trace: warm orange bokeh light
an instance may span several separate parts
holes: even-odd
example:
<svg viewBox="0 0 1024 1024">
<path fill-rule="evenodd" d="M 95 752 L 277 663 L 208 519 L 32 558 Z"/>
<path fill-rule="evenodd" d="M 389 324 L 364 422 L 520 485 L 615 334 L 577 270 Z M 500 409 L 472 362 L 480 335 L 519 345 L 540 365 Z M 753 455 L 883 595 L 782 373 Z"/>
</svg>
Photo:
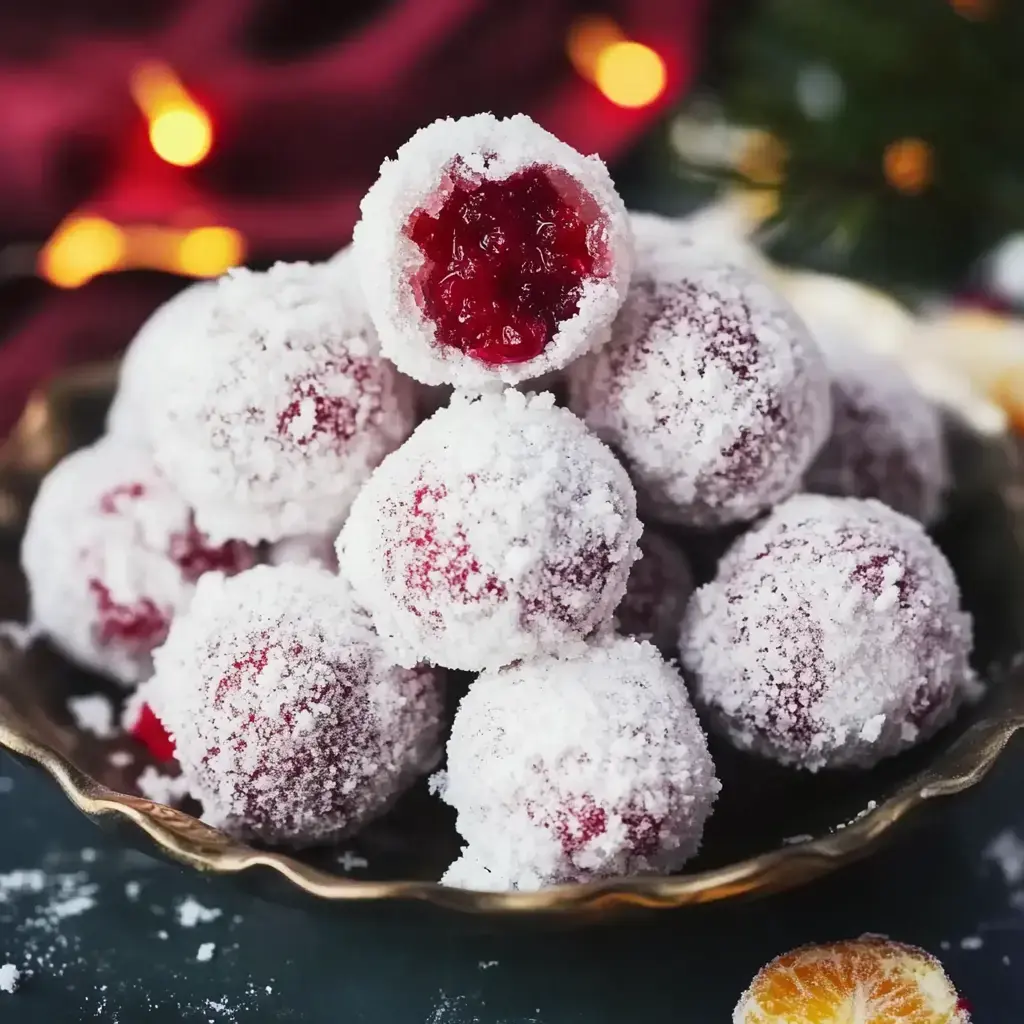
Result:
<svg viewBox="0 0 1024 1024">
<path fill-rule="evenodd" d="M 237 230 L 221 226 L 210 226 L 191 230 L 182 237 L 177 248 L 177 272 L 194 277 L 215 277 L 240 264 L 245 256 L 244 238 Z"/>
<path fill-rule="evenodd" d="M 992 12 L 993 0 L 950 0 L 951 6 L 955 12 L 966 19 L 978 21 L 986 19 Z"/>
<path fill-rule="evenodd" d="M 131 87 L 133 96 L 149 123 L 149 138 L 154 151 L 164 160 L 178 166 L 195 166 L 207 156 L 213 144 L 213 126 L 209 116 L 187 91 L 169 67 L 158 63 L 140 65 L 132 77 Z"/>
<path fill-rule="evenodd" d="M 591 82 L 595 80 L 597 63 L 601 53 L 609 47 L 618 42 L 624 41 L 625 37 L 615 22 L 607 15 L 586 15 L 576 20 L 570 28 L 567 40 L 567 53 L 574 68 L 581 77 Z"/>
<path fill-rule="evenodd" d="M 40 253 L 39 268 L 41 275 L 56 286 L 64 288 L 79 288 L 95 276 L 123 266 L 127 249 L 125 234 L 118 226 L 101 217 L 74 215 L 60 224 Z"/>
<path fill-rule="evenodd" d="M 924 191 L 933 180 L 933 152 L 931 146 L 924 140 L 916 138 L 906 138 L 892 142 L 886 147 L 883 158 L 883 166 L 886 179 L 893 188 L 907 195 L 917 195 Z"/>
<path fill-rule="evenodd" d="M 612 102 L 621 107 L 638 108 L 651 104 L 661 96 L 666 86 L 666 68 L 663 60 L 658 53 L 646 45 L 632 41 L 620 41 L 604 48 L 598 56 L 595 69 L 595 82 L 600 91 Z"/>
</svg>

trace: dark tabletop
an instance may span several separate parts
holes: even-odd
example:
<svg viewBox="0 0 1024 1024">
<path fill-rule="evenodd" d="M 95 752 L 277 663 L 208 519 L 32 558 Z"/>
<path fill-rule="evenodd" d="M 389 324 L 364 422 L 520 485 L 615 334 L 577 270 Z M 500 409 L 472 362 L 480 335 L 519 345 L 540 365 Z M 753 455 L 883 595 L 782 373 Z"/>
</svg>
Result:
<svg viewBox="0 0 1024 1024">
<path fill-rule="evenodd" d="M 1024 744 L 1017 744 L 981 789 L 942 807 L 872 859 L 796 893 L 742 903 L 654 914 L 638 920 L 572 929 L 502 924 L 406 909 L 385 914 L 378 908 L 298 908 L 271 904 L 246 894 L 233 880 L 213 879 L 144 856 L 82 817 L 48 779 L 0 754 L 0 893 L 0 961 L 33 970 L 13 995 L 0 994 L 0 1023 L 39 1022 L 306 1021 L 321 1024 L 554 1024 L 616 1022 L 627 1024 L 726 1024 L 739 994 L 763 962 L 795 945 L 874 931 L 924 946 L 939 955 L 974 1010 L 975 1024 L 1020 1024 L 1024 1019 L 1024 904 L 985 849 L 1007 828 L 1024 837 Z M 183 927 L 178 908 L 189 897 L 219 914 L 215 921 Z M 43 869 L 43 889 L 31 892 L 33 883 L 10 874 L 19 869 Z M 216 944 L 209 961 L 196 959 L 204 942 Z"/>
</svg>

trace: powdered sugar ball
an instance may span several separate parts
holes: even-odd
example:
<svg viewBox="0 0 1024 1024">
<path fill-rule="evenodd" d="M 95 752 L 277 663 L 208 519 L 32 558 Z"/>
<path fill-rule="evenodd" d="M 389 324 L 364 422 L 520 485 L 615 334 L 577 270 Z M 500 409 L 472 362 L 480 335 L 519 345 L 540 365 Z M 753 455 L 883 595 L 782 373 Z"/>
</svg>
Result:
<svg viewBox="0 0 1024 1024">
<path fill-rule="evenodd" d="M 696 852 L 719 789 L 706 740 L 679 674 L 648 643 L 607 635 L 570 658 L 545 657 L 480 675 L 458 707 L 447 749 L 447 770 L 435 778 L 436 789 L 458 813 L 457 828 L 469 846 L 443 879 L 446 884 L 478 889 L 536 889 L 546 885 L 614 876 L 674 871 Z"/>
<path fill-rule="evenodd" d="M 627 584 L 626 594 L 614 613 L 620 632 L 650 641 L 666 656 L 674 657 L 678 647 L 678 630 L 685 608 L 694 590 L 694 579 L 687 557 L 677 543 L 646 526 L 639 542 L 641 557 L 633 566 Z"/>
<path fill-rule="evenodd" d="M 927 524 L 938 518 L 949 477 L 941 417 L 936 407 L 914 385 L 898 363 L 853 344 L 820 338 L 832 376 L 833 426 L 831 436 L 813 464 L 804 482 L 807 490 L 819 493 L 878 499 L 893 508 Z"/>
<path fill-rule="evenodd" d="M 314 566 L 261 566 L 231 579 L 214 574 L 201 579 L 190 612 L 175 620 L 165 645 L 155 654 L 155 675 L 143 688 L 145 699 L 173 737 L 177 757 L 194 795 L 203 803 L 204 818 L 239 836 L 293 844 L 311 844 L 348 834 L 386 809 L 416 776 L 435 765 L 439 753 L 442 682 L 434 670 L 397 668 L 387 659 L 366 615 L 354 605 L 349 589 L 336 577 Z"/>
<path fill-rule="evenodd" d="M 931 735 L 951 718 L 973 678 L 968 661 L 972 641 L 971 618 L 961 609 L 959 589 L 949 564 L 918 523 L 875 501 L 800 495 L 786 501 L 727 553 L 713 582 L 699 589 L 690 603 L 682 628 L 681 653 L 684 666 L 694 674 L 697 695 L 735 744 L 783 763 L 814 770 L 826 767 L 869 766 Z"/>
<path fill-rule="evenodd" d="M 406 444 L 382 463 L 356 501 L 338 542 L 339 564 L 402 665 L 424 660 L 454 669 L 481 670 L 580 641 L 609 618 L 622 597 L 640 533 L 632 485 L 610 452 L 567 410 L 555 408 L 551 394 L 527 395 L 512 391 L 475 397 L 456 393 L 450 405 L 420 426 Z"/>
<path fill-rule="evenodd" d="M 120 368 L 117 389 L 106 420 L 108 432 L 137 443 L 144 443 L 148 437 L 148 410 L 154 399 L 158 398 L 166 384 L 165 368 L 180 358 L 188 358 L 190 336 L 203 334 L 216 291 L 214 282 L 200 281 L 185 288 L 155 310 L 141 327 L 125 351 Z"/>
<path fill-rule="evenodd" d="M 680 252 L 665 262 L 654 256 L 641 260 L 626 303 L 615 324 L 611 344 L 569 368 L 570 405 L 623 459 L 653 517 L 694 526 L 712 526 L 751 519 L 795 491 L 828 433 L 831 420 L 828 377 L 819 350 L 793 312 L 769 287 L 738 267 L 704 260 L 694 249 L 692 262 L 685 263 Z"/>
<path fill-rule="evenodd" d="M 525 381 L 562 366 L 604 339 L 627 290 L 632 265 L 632 242 L 627 213 L 600 158 L 582 156 L 522 114 L 504 120 L 481 114 L 456 120 L 440 120 L 417 132 L 381 169 L 380 176 L 363 199 L 354 241 L 364 291 L 386 355 L 404 372 L 426 384 L 450 383 L 468 388 Z"/>
<path fill-rule="evenodd" d="M 666 262 L 672 260 L 676 253 L 686 263 L 692 262 L 693 250 L 709 258 L 715 258 L 742 268 L 756 276 L 769 277 L 771 273 L 768 262 L 758 249 L 737 231 L 726 231 L 716 224 L 706 224 L 700 213 L 690 217 L 671 217 L 648 212 L 630 211 L 630 222 L 633 231 L 637 263 L 641 265 L 653 258 Z"/>
<path fill-rule="evenodd" d="M 218 282 L 207 331 L 192 338 L 188 355 L 166 370 L 161 399 L 152 404 L 150 431 L 157 463 L 195 507 L 199 526 L 215 537 L 236 536 L 249 541 L 275 540 L 292 535 L 337 530 L 353 498 L 380 459 L 402 441 L 415 423 L 411 397 L 392 366 L 380 356 L 376 336 L 367 318 L 355 282 L 325 265 L 277 264 L 265 273 L 236 269 Z"/>
<path fill-rule="evenodd" d="M 197 529 L 189 506 L 156 470 L 146 450 L 109 437 L 66 457 L 46 477 L 31 508 L 20 556 L 31 594 L 31 615 L 35 624 L 73 661 L 129 685 L 149 676 L 152 650 L 164 641 L 171 620 L 189 605 L 197 579 L 206 571 L 236 572 L 252 566 L 256 560 L 254 549 L 238 541 L 214 543 Z"/>
</svg>

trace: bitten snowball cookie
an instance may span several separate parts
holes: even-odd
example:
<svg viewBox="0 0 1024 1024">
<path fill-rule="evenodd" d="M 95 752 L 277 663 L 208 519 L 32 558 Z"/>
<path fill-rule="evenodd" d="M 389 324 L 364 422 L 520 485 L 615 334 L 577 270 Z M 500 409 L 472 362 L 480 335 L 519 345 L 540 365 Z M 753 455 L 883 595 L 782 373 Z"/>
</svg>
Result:
<svg viewBox="0 0 1024 1024">
<path fill-rule="evenodd" d="M 136 443 L 145 443 L 148 438 L 148 410 L 151 403 L 158 398 L 166 384 L 165 368 L 180 358 L 188 359 L 192 337 L 205 334 L 207 318 L 212 307 L 216 289 L 215 282 L 201 281 L 186 287 L 155 310 L 141 327 L 125 351 L 119 373 L 117 389 L 106 422 L 108 432 Z"/>
<path fill-rule="evenodd" d="M 951 719 L 973 677 L 968 661 L 972 642 L 971 619 L 961 608 L 959 590 L 949 564 L 918 523 L 876 502 L 799 494 L 778 507 L 764 522 L 738 541 L 722 560 L 716 580 L 696 591 L 682 627 L 681 659 L 695 679 L 697 696 L 736 745 L 790 765 L 815 770 L 826 767 L 869 766 L 926 738 Z"/>
<path fill-rule="evenodd" d="M 384 461 L 357 498 L 337 544 L 341 568 L 402 665 L 423 661 L 470 671 L 496 667 L 585 638 L 609 618 L 622 597 L 640 533 L 632 485 L 612 454 L 569 411 L 554 407 L 551 394 L 529 395 L 511 391 L 474 398 L 456 393 L 450 405 L 421 425 L 404 445 Z"/>
<path fill-rule="evenodd" d="M 613 876 L 674 871 L 696 852 L 719 789 L 706 741 L 682 680 L 649 643 L 607 635 L 574 657 L 537 659 L 479 676 L 459 705 L 447 749 L 447 769 L 433 780 L 443 799 L 458 811 L 457 828 L 469 846 L 443 879 L 446 884 L 479 889 L 535 889 L 545 885 Z"/>
<path fill-rule="evenodd" d="M 677 654 L 679 626 L 687 604 L 694 591 L 694 579 L 687 557 L 677 544 L 663 534 L 645 528 L 639 542 L 641 556 L 630 572 L 625 596 L 614 614 L 620 632 L 650 641 L 666 656 L 673 657 Z"/>
<path fill-rule="evenodd" d="M 21 548 L 21 560 L 30 590 L 32 620 L 70 659 L 127 685 L 137 683 L 151 673 L 151 650 L 163 643 L 171 620 L 190 604 L 196 580 L 206 571 L 238 572 L 255 564 L 255 551 L 241 542 L 213 543 L 196 528 L 190 508 L 155 469 L 146 450 L 109 437 L 64 459 L 46 476 L 32 507 Z"/>
<path fill-rule="evenodd" d="M 626 293 L 632 266 L 632 242 L 627 213 L 600 158 L 584 157 L 521 114 L 504 120 L 482 114 L 455 120 L 440 120 L 417 132 L 380 170 L 380 176 L 363 199 L 353 241 L 365 294 L 386 355 L 404 372 L 426 384 L 448 383 L 467 388 L 524 381 L 562 367 L 595 344 L 601 343 Z"/>
<path fill-rule="evenodd" d="M 204 818 L 239 836 L 299 845 L 326 841 L 351 832 L 384 810 L 415 777 L 435 765 L 439 754 L 442 683 L 436 671 L 397 669 L 386 657 L 367 617 L 353 604 L 349 589 L 333 575 L 313 566 L 261 566 L 231 579 L 211 574 L 200 581 L 190 612 L 175 620 L 165 645 L 155 655 L 155 674 L 141 692 L 174 740 L 176 755 L 193 793 L 203 804 Z"/>
<path fill-rule="evenodd" d="M 927 524 L 938 518 L 949 478 L 942 422 L 937 408 L 915 386 L 896 362 L 868 351 L 845 338 L 826 339 L 818 335 L 832 375 L 833 426 L 831 436 L 815 460 L 804 482 L 807 490 L 818 493 L 878 499 L 898 511 Z"/>
<path fill-rule="evenodd" d="M 195 508 L 198 525 L 214 537 L 235 536 L 251 542 L 338 530 L 353 498 L 376 464 L 405 438 L 415 422 L 411 395 L 392 366 L 380 356 L 376 336 L 367 318 L 355 282 L 329 267 L 279 263 L 264 273 L 236 269 L 218 282 L 207 331 L 191 339 L 188 356 L 165 368 L 162 397 L 151 406 L 150 433 L 157 463 Z"/>
<path fill-rule="evenodd" d="M 615 324 L 611 344 L 569 368 L 570 407 L 623 458 L 641 497 L 655 519 L 704 527 L 748 520 L 794 492 L 829 432 L 831 417 L 828 379 L 821 353 L 803 326 L 781 298 L 748 273 L 731 265 L 706 262 L 696 251 L 689 265 L 682 258 L 682 250 L 665 263 L 653 256 L 640 262 L 626 303 Z"/>
</svg>

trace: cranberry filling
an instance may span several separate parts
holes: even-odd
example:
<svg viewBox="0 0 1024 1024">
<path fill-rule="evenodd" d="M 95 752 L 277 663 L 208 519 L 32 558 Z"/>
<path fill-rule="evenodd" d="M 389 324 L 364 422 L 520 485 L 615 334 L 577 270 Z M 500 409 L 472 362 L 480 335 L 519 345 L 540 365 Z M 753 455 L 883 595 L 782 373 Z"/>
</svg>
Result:
<svg viewBox="0 0 1024 1024">
<path fill-rule="evenodd" d="M 255 554 L 252 548 L 243 542 L 231 540 L 221 545 L 212 545 L 204 534 L 197 529 L 194 522 L 190 522 L 188 530 L 171 536 L 169 556 L 179 566 L 185 579 L 194 583 L 206 572 L 217 571 L 232 575 L 252 567 L 255 563 Z"/>
<path fill-rule="evenodd" d="M 132 737 L 142 744 L 156 760 L 163 762 L 172 761 L 175 756 L 175 744 L 160 721 L 148 704 L 143 703 L 138 718 L 130 730 Z"/>
<path fill-rule="evenodd" d="M 405 231 L 426 257 L 413 282 L 424 314 L 435 323 L 437 340 L 489 365 L 522 363 L 541 355 L 561 323 L 577 314 L 584 280 L 608 275 L 608 253 L 604 221 L 594 200 L 562 170 L 535 165 L 501 180 L 475 180 L 454 171 L 449 191 L 436 215 L 421 209 L 412 215 Z"/>
</svg>

